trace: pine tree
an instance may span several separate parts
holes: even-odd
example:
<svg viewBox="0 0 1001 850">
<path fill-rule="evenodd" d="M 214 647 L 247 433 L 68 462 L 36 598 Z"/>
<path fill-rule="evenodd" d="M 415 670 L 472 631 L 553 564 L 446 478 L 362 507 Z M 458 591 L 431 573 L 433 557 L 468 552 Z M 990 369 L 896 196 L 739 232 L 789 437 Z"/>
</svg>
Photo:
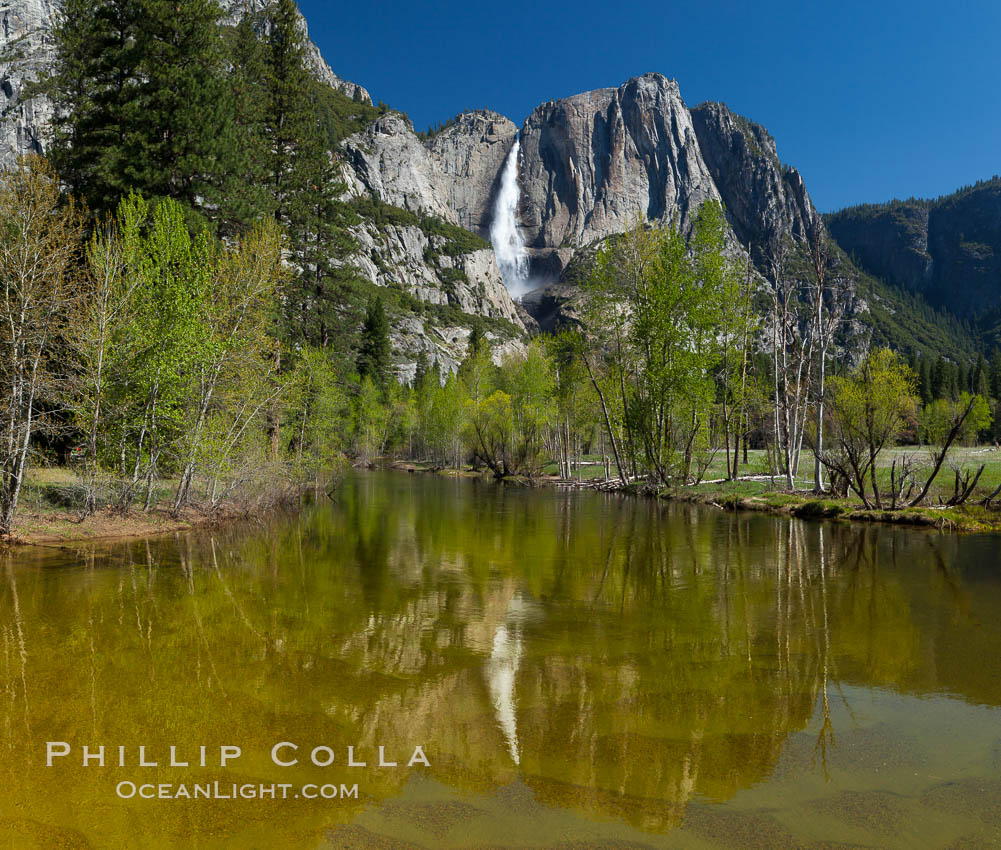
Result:
<svg viewBox="0 0 1001 850">
<path fill-rule="evenodd" d="M 134 137 L 141 62 L 136 42 L 143 11 L 140 0 L 65 0 L 52 30 L 55 52 L 52 72 L 42 85 L 54 104 L 53 138 L 49 156 L 61 177 L 76 195 L 85 197 L 93 210 L 111 212 L 130 187 L 125 172 L 127 165 L 127 143 Z"/>
<path fill-rule="evenodd" d="M 53 72 L 46 84 L 57 110 L 51 158 L 72 190 L 84 196 L 93 210 L 112 211 L 123 194 L 134 188 L 150 198 L 169 197 L 182 202 L 189 210 L 215 206 L 220 199 L 219 187 L 233 171 L 237 147 L 233 134 L 232 102 L 226 81 L 220 28 L 221 8 L 212 0 L 68 0 L 53 32 L 56 55 Z"/>
<path fill-rule="evenodd" d="M 141 57 L 139 94 L 134 137 L 127 146 L 129 160 L 125 173 L 131 184 L 150 196 L 175 198 L 190 208 L 218 201 L 220 187 L 234 167 L 233 105 L 224 73 L 224 53 L 220 29 L 221 9 L 215 0 L 142 0 L 143 16 L 135 45 Z"/>
<path fill-rule="evenodd" d="M 481 326 L 477 324 L 471 330 L 467 345 L 467 359 L 478 353 L 483 346 L 488 344 Z"/>
<path fill-rule="evenodd" d="M 927 356 L 920 358 L 919 383 L 920 393 L 922 403 L 926 405 L 930 403 L 934 400 L 933 390 L 932 369 L 931 361 Z"/>
<path fill-rule="evenodd" d="M 1001 348 L 995 347 L 991 357 L 990 366 L 990 391 L 992 396 L 996 399 L 1001 399 Z"/>
<path fill-rule="evenodd" d="M 965 367 L 961 364 L 958 363 L 954 364 L 949 364 L 948 375 L 948 389 L 947 394 L 948 398 L 954 401 L 958 399 L 962 387 L 965 387 Z"/>
<path fill-rule="evenodd" d="M 306 42 L 298 10 L 293 0 L 278 0 L 259 14 L 256 24 L 246 30 L 265 33 L 254 46 L 246 33 L 238 38 L 238 47 L 260 82 L 260 119 L 255 134 L 263 165 L 261 183 L 267 188 L 267 210 L 286 231 L 300 273 L 289 285 L 284 337 L 327 349 L 331 355 L 347 355 L 352 335 L 347 329 L 357 327 L 360 316 L 353 299 L 354 268 L 347 262 L 356 245 L 348 230 L 358 220 L 351 209 L 339 199 L 344 190 L 335 160 L 326 148 L 318 118 L 317 83 L 306 65 Z M 247 98 L 248 112 L 256 106 Z"/>
<path fill-rule="evenodd" d="M 369 301 L 362 331 L 361 345 L 358 358 L 358 373 L 363 378 L 368 378 L 385 393 L 388 387 L 392 368 L 388 321 L 381 296 L 374 296 Z"/>
<path fill-rule="evenodd" d="M 264 132 L 267 179 L 275 215 L 281 225 L 294 229 L 296 216 L 295 201 L 325 168 L 326 152 L 323 147 L 310 95 L 312 79 L 305 63 L 305 39 L 296 4 L 291 0 L 277 0 L 261 13 L 263 19 L 257 28 L 266 33 L 263 39 L 262 83 L 264 90 Z"/>
<path fill-rule="evenodd" d="M 268 162 L 265 135 L 267 92 L 262 84 L 265 74 L 264 46 L 256 27 L 261 23 L 256 16 L 248 14 L 243 16 L 229 34 L 229 82 L 234 122 L 233 133 L 236 145 L 234 170 L 222 187 L 223 203 L 217 216 L 223 235 L 232 235 L 247 229 L 250 224 L 261 219 L 274 217 L 274 210 L 268 186 Z"/>
<path fill-rule="evenodd" d="M 988 398 L 990 393 L 989 386 L 989 370 L 987 362 L 983 355 L 984 354 L 980 354 L 972 374 L 970 391 L 974 394 L 978 394 Z"/>
<path fill-rule="evenodd" d="M 423 348 L 418 354 L 415 366 L 415 375 L 412 385 L 415 389 L 421 386 L 429 370 L 429 359 L 426 351 Z"/>
<path fill-rule="evenodd" d="M 289 304 L 299 311 L 299 318 L 290 325 L 300 329 L 308 344 L 326 349 L 333 356 L 347 356 L 351 336 L 344 329 L 357 327 L 360 316 L 355 304 L 353 284 L 356 274 L 354 267 L 345 262 L 357 245 L 347 229 L 358 220 L 352 209 L 336 198 L 343 189 L 333 162 L 329 162 L 293 203 L 294 216 L 293 247 L 303 270 L 290 287 Z"/>
<path fill-rule="evenodd" d="M 936 361 L 932 375 L 931 390 L 931 395 L 933 400 L 945 398 L 948 392 L 948 363 L 941 355 Z"/>
</svg>

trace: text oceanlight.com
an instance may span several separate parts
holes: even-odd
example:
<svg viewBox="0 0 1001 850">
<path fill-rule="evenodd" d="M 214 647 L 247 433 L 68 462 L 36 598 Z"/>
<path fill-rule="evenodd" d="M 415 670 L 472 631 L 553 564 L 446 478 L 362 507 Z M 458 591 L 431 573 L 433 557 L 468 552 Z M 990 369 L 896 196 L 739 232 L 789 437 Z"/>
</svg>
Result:
<svg viewBox="0 0 1001 850">
<path fill-rule="evenodd" d="M 116 784 L 116 794 L 123 799 L 212 799 L 216 800 L 295 799 L 359 799 L 358 784 L 306 784 L 300 787 L 285 783 L 262 784 L 213 782 L 207 783 L 156 783 L 137 783 L 126 780 Z"/>
</svg>

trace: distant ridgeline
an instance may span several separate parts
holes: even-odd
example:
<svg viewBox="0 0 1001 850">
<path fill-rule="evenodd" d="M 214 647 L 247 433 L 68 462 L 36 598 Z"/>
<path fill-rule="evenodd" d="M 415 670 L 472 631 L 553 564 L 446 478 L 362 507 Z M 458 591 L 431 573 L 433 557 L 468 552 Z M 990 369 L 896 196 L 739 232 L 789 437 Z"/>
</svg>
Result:
<svg viewBox="0 0 1001 850">
<path fill-rule="evenodd" d="M 1001 177 L 996 176 L 934 200 L 912 199 L 853 206 L 825 216 L 831 234 L 859 267 L 871 275 L 896 286 L 914 296 L 908 303 L 912 308 L 899 318 L 900 325 L 912 320 L 910 314 L 924 310 L 922 302 L 963 323 L 961 327 L 981 349 L 1001 344 Z M 943 317 L 939 321 L 945 327 L 949 321 Z"/>
</svg>

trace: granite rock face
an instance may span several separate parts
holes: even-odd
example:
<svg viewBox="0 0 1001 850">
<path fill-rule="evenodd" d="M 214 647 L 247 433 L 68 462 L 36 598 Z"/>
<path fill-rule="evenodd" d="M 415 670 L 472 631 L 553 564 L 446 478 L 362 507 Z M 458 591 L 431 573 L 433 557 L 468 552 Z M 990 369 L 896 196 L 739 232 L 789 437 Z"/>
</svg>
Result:
<svg viewBox="0 0 1001 850">
<path fill-rule="evenodd" d="M 387 225 L 377 228 L 369 222 L 363 222 L 352 230 L 360 249 L 350 261 L 367 279 L 379 286 L 392 286 L 402 289 L 422 302 L 442 306 L 451 304 L 467 314 L 507 320 L 520 330 L 524 330 L 518 311 L 503 283 L 492 251 L 488 248 L 453 257 L 445 253 L 439 253 L 445 246 L 444 238 L 433 234 L 429 236 L 416 226 Z"/>
<path fill-rule="evenodd" d="M 676 82 L 658 74 L 645 74 L 614 88 L 601 89 L 546 103 L 534 109 L 522 129 L 521 189 L 522 228 L 526 243 L 540 259 L 558 249 L 575 249 L 626 229 L 639 213 L 651 219 L 677 219 L 682 228 L 688 228 L 693 215 L 705 200 L 721 198 L 701 153 L 690 114 L 682 99 Z M 565 265 L 565 256 L 559 256 L 558 266 Z"/>
<path fill-rule="evenodd" d="M 460 226 L 484 236 L 488 233 L 491 222 L 491 212 L 500 173 L 517 134 L 517 128 L 511 120 L 488 109 L 460 114 L 451 125 L 430 139 L 427 145 L 437 172 L 437 179 L 447 205 L 454 212 L 456 221 Z"/>
<path fill-rule="evenodd" d="M 455 371 L 465 356 L 470 327 L 455 323 L 454 307 L 466 315 L 505 320 L 511 333 L 506 337 L 487 331 L 495 363 L 510 352 L 524 350 L 525 321 L 503 283 L 492 250 L 486 248 L 455 256 L 448 254 L 445 237 L 426 233 L 416 225 L 377 225 L 363 221 L 352 230 L 358 246 L 356 254 L 348 260 L 362 276 L 378 286 L 400 289 L 426 306 L 420 315 L 399 317 L 392 323 L 391 340 L 397 359 L 397 375 L 403 382 L 412 380 L 419 354 L 424 351 L 430 363 L 437 363 L 443 374 Z"/>
<path fill-rule="evenodd" d="M 355 191 L 369 192 L 384 202 L 412 211 L 431 214 L 484 236 L 489 232 L 492 203 L 501 169 L 518 131 L 510 120 L 496 113 L 482 110 L 461 114 L 444 130 L 425 142 L 418 137 L 408 119 L 391 111 L 364 130 L 346 139 L 340 147 L 348 168 L 345 176 Z"/>
<path fill-rule="evenodd" d="M 8 168 L 19 156 L 30 153 L 43 153 L 44 133 L 52 119 L 52 107 L 46 98 L 24 99 L 23 94 L 26 84 L 36 80 L 50 66 L 53 54 L 49 30 L 55 11 L 55 4 L 46 0 L 0 0 L 0 169 Z"/>
<path fill-rule="evenodd" d="M 722 103 L 705 103 L 691 110 L 694 127 L 702 154 L 725 205 L 728 219 L 740 244 L 745 247 L 750 246 L 756 265 L 763 270 L 767 265 L 767 255 L 780 239 L 791 237 L 800 243 L 815 238 L 823 224 L 807 193 L 804 181 L 797 170 L 780 163 L 774 139 L 762 126 L 732 112 Z"/>
<path fill-rule="evenodd" d="M 436 216 L 453 224 L 457 222 L 457 215 L 447 203 L 446 195 L 435 164 L 429 151 L 416 135 L 408 119 L 396 112 L 390 112 L 380 117 L 361 133 L 354 134 L 340 144 L 342 157 L 346 165 L 345 176 L 350 189 L 356 194 L 369 193 L 383 202 L 417 213 L 424 213 Z"/>
</svg>

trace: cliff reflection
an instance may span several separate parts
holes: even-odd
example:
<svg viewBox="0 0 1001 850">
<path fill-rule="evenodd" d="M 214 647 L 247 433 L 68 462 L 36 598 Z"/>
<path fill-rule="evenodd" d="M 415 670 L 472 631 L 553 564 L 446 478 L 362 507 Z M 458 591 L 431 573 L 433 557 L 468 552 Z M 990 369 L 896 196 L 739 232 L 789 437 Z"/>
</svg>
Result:
<svg viewBox="0 0 1001 850">
<path fill-rule="evenodd" d="M 686 509 L 598 495 L 524 491 L 472 482 L 373 473 L 349 480 L 333 505 L 267 525 L 75 553 L 7 555 L 0 599 L 4 803 L 28 812 L 39 830 L 67 830 L 82 836 L 168 835 L 176 844 L 251 829 L 259 841 L 286 834 L 291 822 L 304 836 L 353 817 L 366 801 L 213 807 L 208 818 L 182 803 L 150 809 L 115 801 L 114 784 L 136 772 L 43 764 L 45 740 L 169 749 L 234 742 L 245 754 L 235 768 L 149 769 L 161 781 L 357 782 L 368 799 L 385 800 L 401 792 L 411 770 L 345 767 L 346 746 L 374 755 L 379 745 L 404 765 L 415 744 L 425 747 L 432 777 L 453 788 L 485 793 L 518 780 L 542 803 L 661 832 L 681 824 L 692 800 L 725 801 L 771 776 L 791 734 L 809 728 L 817 734 L 808 769 L 823 774 L 840 737 L 831 704 L 851 705 L 844 684 L 919 694 L 946 692 L 990 707 L 1001 704 L 1001 683 L 980 660 L 997 650 L 1001 585 L 987 569 L 994 542 L 872 527 L 858 528 Z M 277 741 L 334 747 L 338 758 L 331 768 L 276 769 L 267 755 Z"/>
</svg>

